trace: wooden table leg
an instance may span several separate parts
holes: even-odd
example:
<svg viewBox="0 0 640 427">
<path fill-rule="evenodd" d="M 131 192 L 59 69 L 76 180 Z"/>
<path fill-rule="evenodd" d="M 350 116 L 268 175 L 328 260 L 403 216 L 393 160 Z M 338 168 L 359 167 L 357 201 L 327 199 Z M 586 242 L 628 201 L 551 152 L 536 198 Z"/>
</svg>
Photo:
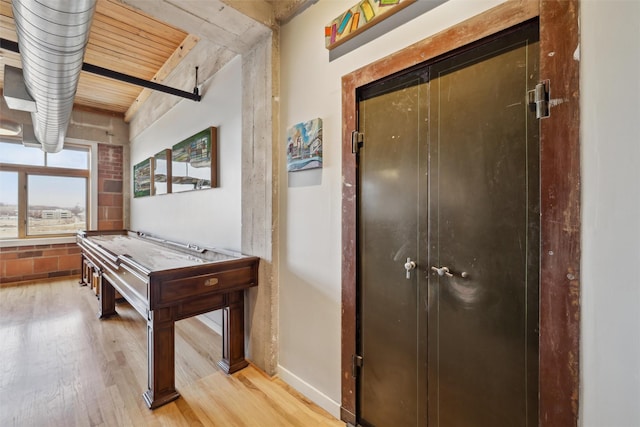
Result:
<svg viewBox="0 0 640 427">
<path fill-rule="evenodd" d="M 244 346 L 244 290 L 228 293 L 228 306 L 223 309 L 222 339 L 223 341 L 222 358 L 217 364 L 228 374 L 233 373 L 247 366 L 248 362 L 245 359 Z"/>
<path fill-rule="evenodd" d="M 175 400 L 180 396 L 175 387 L 175 329 L 170 307 L 149 311 L 148 320 L 148 389 L 143 395 L 145 402 L 151 410 Z"/>
<path fill-rule="evenodd" d="M 115 290 L 111 283 L 104 278 L 102 274 L 98 273 L 99 277 L 98 281 L 99 291 L 99 308 L 98 317 L 102 319 L 117 314 L 115 308 Z"/>
<path fill-rule="evenodd" d="M 88 261 L 85 257 L 83 253 L 81 254 L 80 267 L 81 267 L 80 272 L 80 277 L 79 284 L 82 286 L 87 286 L 88 282 L 87 278 L 88 276 L 87 272 L 88 268 Z"/>
</svg>

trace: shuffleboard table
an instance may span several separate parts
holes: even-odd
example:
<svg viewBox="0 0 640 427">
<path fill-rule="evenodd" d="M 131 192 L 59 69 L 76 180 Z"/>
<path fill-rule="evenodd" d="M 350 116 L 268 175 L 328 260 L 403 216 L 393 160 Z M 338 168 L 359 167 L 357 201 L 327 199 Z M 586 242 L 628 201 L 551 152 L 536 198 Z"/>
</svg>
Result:
<svg viewBox="0 0 640 427">
<path fill-rule="evenodd" d="M 103 319 L 115 314 L 116 291 L 147 320 L 148 342 L 148 386 L 143 398 L 148 407 L 153 409 L 175 400 L 180 396 L 175 387 L 175 351 L 174 347 L 175 321 L 222 308 L 223 358 L 217 363 L 228 374 L 238 371 L 248 365 L 244 353 L 244 290 L 258 284 L 258 270 L 259 258 L 242 254 L 169 241 L 139 232 L 121 231 L 80 231 L 77 235 L 77 244 L 82 248 L 82 273 L 81 284 L 94 286 L 99 296 L 99 317 Z"/>
</svg>

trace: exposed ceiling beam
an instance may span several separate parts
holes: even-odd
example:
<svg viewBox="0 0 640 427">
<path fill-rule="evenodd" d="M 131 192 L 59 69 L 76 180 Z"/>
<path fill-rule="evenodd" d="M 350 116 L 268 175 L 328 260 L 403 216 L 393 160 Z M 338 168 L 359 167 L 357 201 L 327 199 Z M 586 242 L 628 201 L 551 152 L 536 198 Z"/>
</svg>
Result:
<svg viewBox="0 0 640 427">
<path fill-rule="evenodd" d="M 159 83 L 163 82 L 184 58 L 195 46 L 199 40 L 197 36 L 189 34 L 180 45 L 152 78 L 152 81 Z M 151 89 L 144 88 L 125 113 L 124 119 L 128 124 L 138 110 L 149 97 L 152 93 Z"/>
<path fill-rule="evenodd" d="M 268 27 L 274 29 L 279 25 L 287 22 L 296 15 L 319 0 L 220 0 L 224 3 L 256 21 L 261 23 Z"/>
<path fill-rule="evenodd" d="M 251 50 L 254 45 L 271 31 L 271 27 L 244 14 L 220 0 L 121 0 L 126 4 L 173 26 L 182 29 L 191 34 L 195 34 L 202 39 L 207 39 L 212 43 L 230 50 L 238 54 L 243 54 Z M 259 0 L 259 4 L 265 2 L 263 0 Z"/>
<path fill-rule="evenodd" d="M 84 62 L 82 65 L 82 70 L 91 73 L 150 89 L 189 99 L 200 102 L 201 96 L 195 92 L 195 87 L 193 93 L 166 86 L 152 81 L 148 81 L 140 78 L 115 71 L 109 69 Z M 19 47 L 18 43 L 5 39 L 0 39 L 0 48 L 17 53 L 19 52 Z"/>
<path fill-rule="evenodd" d="M 204 83 L 229 60 L 238 54 L 245 54 L 279 25 L 318 0 L 98 0 L 84 62 L 153 82 L 189 90 L 194 82 L 193 71 L 198 66 L 199 81 Z M 116 112 L 133 121 L 150 101 L 162 96 L 158 93 L 148 98 L 150 91 L 139 88 L 133 84 L 82 71 L 74 103 L 74 108 Z M 13 42 L 17 40 L 11 5 L 13 0 L 0 0 L 0 37 Z M 0 62 L 21 69 L 20 54 L 0 49 Z M 190 34 L 199 38 L 197 45 L 188 53 Z M 0 90 L 4 83 L 4 69 L 0 65 Z"/>
<path fill-rule="evenodd" d="M 221 0 L 222 2 L 258 22 L 270 28 L 275 28 L 277 24 L 273 6 L 265 0 L 254 0 L 250 1 L 244 0 Z"/>
<path fill-rule="evenodd" d="M 292 18 L 300 13 L 310 6 L 316 3 L 319 0 L 290 0 L 286 1 L 278 0 L 268 0 L 273 6 L 275 16 L 278 23 L 281 24 L 287 23 Z"/>
</svg>

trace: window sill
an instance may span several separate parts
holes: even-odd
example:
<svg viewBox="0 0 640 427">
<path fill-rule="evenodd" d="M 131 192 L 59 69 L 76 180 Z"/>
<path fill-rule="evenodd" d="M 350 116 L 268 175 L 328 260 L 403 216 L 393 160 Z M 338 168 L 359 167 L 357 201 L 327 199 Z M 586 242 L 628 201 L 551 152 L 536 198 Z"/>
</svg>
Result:
<svg viewBox="0 0 640 427">
<path fill-rule="evenodd" d="M 64 244 L 71 243 L 75 243 L 76 239 L 75 234 L 74 236 L 54 237 L 31 238 L 27 239 L 12 239 L 0 240 L 0 248 L 9 247 L 34 246 L 41 245 Z"/>
</svg>

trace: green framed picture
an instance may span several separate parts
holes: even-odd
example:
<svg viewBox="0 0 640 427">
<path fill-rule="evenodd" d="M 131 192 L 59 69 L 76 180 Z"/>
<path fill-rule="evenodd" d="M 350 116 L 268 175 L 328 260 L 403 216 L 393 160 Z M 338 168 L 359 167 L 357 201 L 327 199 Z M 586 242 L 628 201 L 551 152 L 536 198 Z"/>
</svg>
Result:
<svg viewBox="0 0 640 427">
<path fill-rule="evenodd" d="M 172 163 L 171 167 L 172 177 L 172 193 L 212 188 L 218 187 L 217 177 L 218 173 L 217 168 L 217 128 L 210 127 L 174 145 L 171 150 L 171 155 Z"/>
<path fill-rule="evenodd" d="M 148 158 L 133 166 L 133 192 L 135 198 L 140 197 L 149 196 L 151 193 L 151 167 L 152 159 Z"/>
</svg>

